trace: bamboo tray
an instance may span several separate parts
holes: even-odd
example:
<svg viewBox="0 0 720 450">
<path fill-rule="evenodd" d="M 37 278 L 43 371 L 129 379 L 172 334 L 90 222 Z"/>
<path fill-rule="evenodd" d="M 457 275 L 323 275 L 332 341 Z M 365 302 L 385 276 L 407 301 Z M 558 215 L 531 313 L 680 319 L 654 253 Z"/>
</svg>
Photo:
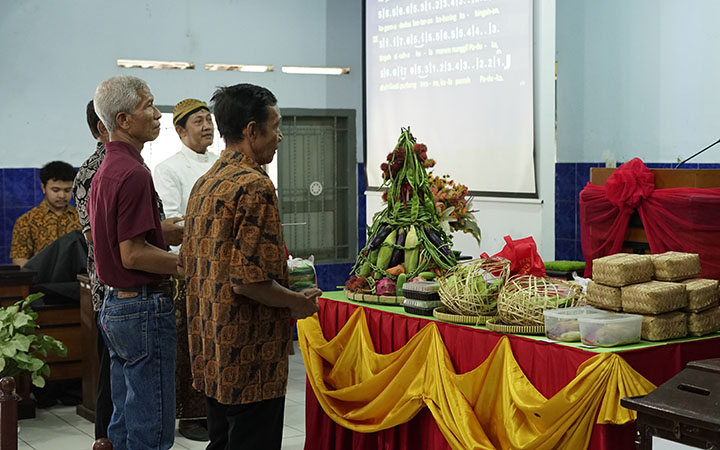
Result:
<svg viewBox="0 0 720 450">
<path fill-rule="evenodd" d="M 381 304 L 395 305 L 402 306 L 404 301 L 404 296 L 381 296 L 373 294 L 368 294 L 356 292 L 352 292 L 345 289 L 344 293 L 347 298 L 354 301 L 370 303 Z"/>
<path fill-rule="evenodd" d="M 499 318 L 492 318 L 487 320 L 486 325 L 489 330 L 497 332 L 515 334 L 540 335 L 545 335 L 545 327 L 541 325 L 507 325 L 500 322 Z"/>
<path fill-rule="evenodd" d="M 497 316 L 477 316 L 461 315 L 453 313 L 445 306 L 434 308 L 433 315 L 436 319 L 453 323 L 472 325 L 484 325 L 488 319 L 491 319 Z"/>
</svg>

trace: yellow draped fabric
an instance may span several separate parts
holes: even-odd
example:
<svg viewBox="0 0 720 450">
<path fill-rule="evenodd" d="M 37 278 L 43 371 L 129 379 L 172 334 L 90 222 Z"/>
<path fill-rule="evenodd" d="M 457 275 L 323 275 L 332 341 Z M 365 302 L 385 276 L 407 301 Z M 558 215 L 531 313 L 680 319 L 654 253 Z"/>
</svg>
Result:
<svg viewBox="0 0 720 450">
<path fill-rule="evenodd" d="M 324 337 L 317 315 L 298 322 L 299 340 L 309 381 L 322 408 L 331 419 L 343 427 L 360 432 L 375 432 L 407 422 L 424 406 L 428 407 L 447 441 L 453 449 L 587 449 L 596 416 L 599 424 L 623 424 L 635 419 L 635 413 L 620 406 L 620 398 L 647 394 L 656 387 L 635 371 L 617 354 L 603 353 L 590 358 L 578 368 L 576 378 L 550 399 L 546 399 L 529 381 L 514 358 L 509 341 L 506 337 L 502 338 L 485 361 L 470 372 L 457 375 L 435 322 L 426 325 L 399 350 L 385 355 L 376 353 L 362 308 L 358 308 L 335 338 L 328 342 Z"/>
</svg>

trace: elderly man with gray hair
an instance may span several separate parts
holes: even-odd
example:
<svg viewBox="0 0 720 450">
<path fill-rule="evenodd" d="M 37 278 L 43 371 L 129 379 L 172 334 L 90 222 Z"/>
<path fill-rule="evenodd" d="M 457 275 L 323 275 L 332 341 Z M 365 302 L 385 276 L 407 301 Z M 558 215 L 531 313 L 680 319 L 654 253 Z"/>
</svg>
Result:
<svg viewBox="0 0 720 450">
<path fill-rule="evenodd" d="M 174 439 L 175 413 L 174 375 L 177 334 L 174 307 L 170 297 L 169 275 L 178 275 L 182 272 L 177 256 L 167 251 L 151 174 L 143 164 L 141 152 L 145 143 L 159 136 L 161 114 L 155 106 L 152 93 L 144 80 L 131 76 L 114 76 L 98 85 L 94 98 L 95 109 L 109 133 L 110 141 L 106 145 L 106 155 L 93 180 L 87 207 L 95 250 L 95 261 L 98 278 L 107 288 L 98 323 L 110 353 L 111 390 L 114 409 L 107 434 L 115 449 L 156 450 L 172 448 Z"/>
</svg>

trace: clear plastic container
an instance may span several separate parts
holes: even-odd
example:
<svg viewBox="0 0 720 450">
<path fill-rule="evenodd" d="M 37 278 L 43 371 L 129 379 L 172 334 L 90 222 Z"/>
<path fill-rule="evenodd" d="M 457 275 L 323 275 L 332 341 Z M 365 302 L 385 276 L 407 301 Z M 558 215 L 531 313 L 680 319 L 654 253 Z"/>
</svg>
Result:
<svg viewBox="0 0 720 450">
<path fill-rule="evenodd" d="M 604 316 L 596 316 L 578 317 L 581 339 L 584 344 L 601 347 L 610 347 L 635 343 L 640 342 L 643 318 L 641 315 L 613 313 L 609 313 Z"/>
<path fill-rule="evenodd" d="M 578 317 L 586 317 L 610 314 L 606 311 L 588 306 L 575 307 L 547 310 L 543 311 L 544 317 L 545 333 L 548 338 L 555 340 L 566 342 L 573 342 L 580 341 L 581 338 Z"/>
</svg>

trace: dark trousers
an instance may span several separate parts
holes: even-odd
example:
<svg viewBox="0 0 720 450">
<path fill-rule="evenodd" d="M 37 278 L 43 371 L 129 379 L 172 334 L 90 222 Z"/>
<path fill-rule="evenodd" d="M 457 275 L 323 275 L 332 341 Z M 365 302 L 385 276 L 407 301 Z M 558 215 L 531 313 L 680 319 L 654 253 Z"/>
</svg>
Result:
<svg viewBox="0 0 720 450">
<path fill-rule="evenodd" d="M 95 439 L 103 438 L 107 438 L 107 431 L 113 411 L 113 407 L 110 388 L 110 358 L 108 350 L 100 330 L 98 330 L 97 341 L 97 348 L 99 363 L 98 383 L 96 393 L 95 420 Z M 94 316 L 97 319 L 97 311 Z"/>
<path fill-rule="evenodd" d="M 282 445 L 283 422 L 285 397 L 242 405 L 224 405 L 209 397 L 207 397 L 207 410 L 208 430 L 210 442 L 205 450 L 280 450 Z"/>
</svg>

